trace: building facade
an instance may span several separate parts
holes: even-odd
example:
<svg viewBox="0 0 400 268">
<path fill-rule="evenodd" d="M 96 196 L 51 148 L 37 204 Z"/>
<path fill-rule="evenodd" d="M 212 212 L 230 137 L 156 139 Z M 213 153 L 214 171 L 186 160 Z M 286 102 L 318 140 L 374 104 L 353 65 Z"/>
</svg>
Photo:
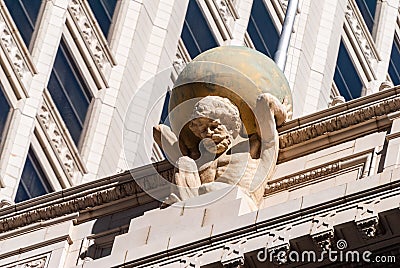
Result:
<svg viewBox="0 0 400 268">
<path fill-rule="evenodd" d="M 171 182 L 173 169 L 151 138 L 151 127 L 166 120 L 169 92 L 178 74 L 191 59 L 210 48 L 227 45 L 245 45 L 273 58 L 276 51 L 288 1 L 274 0 L 87 0 L 65 0 L 29 1 L 0 0 L 0 89 L 0 267 L 125 267 L 233 267 L 244 262 L 245 267 L 262 267 L 278 264 L 273 261 L 260 262 L 256 256 L 264 247 L 272 257 L 274 249 L 305 251 L 322 247 L 334 249 L 340 239 L 347 241 L 351 249 L 399 257 L 399 230 L 395 223 L 399 221 L 398 169 L 398 89 L 392 86 L 400 84 L 400 38 L 399 1 L 329 0 L 300 0 L 284 70 L 293 94 L 293 119 L 280 128 L 280 153 L 277 170 L 265 193 L 263 204 L 257 212 L 248 210 L 240 197 L 240 190 L 236 189 L 221 202 L 207 208 L 188 210 L 189 216 L 172 208 L 158 210 L 159 200 L 168 196 L 169 188 L 157 179 L 156 172 Z M 140 188 L 138 181 L 144 181 L 151 193 Z M 219 215 L 221 207 L 231 207 L 223 216 Z M 326 260 L 318 266 L 335 264 Z M 283 265 L 299 266 L 296 262 Z"/>
</svg>

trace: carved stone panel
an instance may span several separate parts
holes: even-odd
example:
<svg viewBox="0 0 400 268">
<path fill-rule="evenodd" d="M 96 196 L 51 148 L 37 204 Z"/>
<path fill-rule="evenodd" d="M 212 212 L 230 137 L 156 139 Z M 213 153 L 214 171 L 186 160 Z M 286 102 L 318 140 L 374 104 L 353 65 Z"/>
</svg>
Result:
<svg viewBox="0 0 400 268">
<path fill-rule="evenodd" d="M 224 246 L 223 250 L 223 254 L 221 260 L 223 267 L 230 268 L 242 267 L 244 264 L 244 255 L 243 251 L 244 249 L 243 245 L 245 244 L 247 240 L 246 239 L 242 239 L 238 241 L 233 243 L 229 243 Z"/>
<path fill-rule="evenodd" d="M 82 175 L 82 174 L 73 156 L 74 154 L 70 148 L 69 149 L 68 143 L 63 135 L 61 130 L 45 101 L 43 101 L 42 105 L 39 111 L 37 116 L 38 120 L 44 131 L 49 141 L 54 148 L 54 151 L 62 165 L 63 170 L 72 184 L 75 184 Z"/>
<path fill-rule="evenodd" d="M 108 63 L 113 64 L 108 55 L 109 53 L 106 48 L 107 46 L 106 42 L 104 38 L 100 38 L 101 32 L 91 21 L 90 16 L 84 6 L 86 4 L 78 0 L 72 0 L 70 4 L 68 9 L 73 18 L 76 25 L 88 49 L 92 55 L 96 64 L 104 74 L 105 67 Z"/>
<path fill-rule="evenodd" d="M 291 226 L 289 226 L 279 230 L 275 230 L 269 233 L 268 237 L 267 248 L 267 254 L 273 257 L 269 259 L 272 259 L 274 263 L 279 265 L 287 263 L 288 259 L 288 254 L 290 250 L 290 237 L 289 233 L 291 229 Z"/>
<path fill-rule="evenodd" d="M 203 254 L 203 252 L 201 251 L 189 256 L 187 256 L 182 258 L 180 262 L 180 268 L 201 268 L 200 263 L 199 256 L 200 258 Z"/>
<path fill-rule="evenodd" d="M 47 267 L 47 263 L 48 261 L 49 255 L 47 255 L 45 256 L 37 257 L 33 259 L 31 258 L 28 260 L 24 260 L 20 261 L 17 263 L 6 266 L 3 268 L 43 268 Z"/>
<path fill-rule="evenodd" d="M 332 213 L 328 215 L 323 217 L 317 216 L 312 220 L 312 225 L 311 229 L 310 234 L 315 243 L 319 246 L 319 248 L 325 251 L 331 250 L 332 246 L 332 242 L 334 235 L 333 220 L 332 220 L 335 214 L 336 213 Z"/>
<path fill-rule="evenodd" d="M 26 74 L 30 72 L 26 61 L 21 50 L 20 46 L 24 44 L 18 44 L 18 43 L 12 33 L 12 31 L 6 18 L 4 15 L 0 13 L 0 43 L 10 62 L 12 67 L 15 72 L 18 79 L 24 84 L 24 78 Z"/>
<path fill-rule="evenodd" d="M 365 203 L 357 205 L 357 213 L 355 217 L 355 222 L 357 226 L 357 227 L 362 233 L 364 239 L 367 239 L 375 237 L 378 231 L 379 217 L 375 206 L 381 201 L 378 199 L 369 203 Z"/>
</svg>

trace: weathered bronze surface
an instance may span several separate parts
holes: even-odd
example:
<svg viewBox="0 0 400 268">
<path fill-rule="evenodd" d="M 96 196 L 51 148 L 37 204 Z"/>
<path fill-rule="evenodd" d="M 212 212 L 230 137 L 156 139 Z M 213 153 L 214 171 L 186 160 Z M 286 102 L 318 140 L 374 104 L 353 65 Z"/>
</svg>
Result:
<svg viewBox="0 0 400 268">
<path fill-rule="evenodd" d="M 270 58 L 255 50 L 246 47 L 236 46 L 224 46 L 209 50 L 201 54 L 188 64 L 179 76 L 172 91 L 169 105 L 171 128 L 177 134 L 181 132 L 182 126 L 188 122 L 195 102 L 190 103 L 186 105 L 180 105 L 193 98 L 199 98 L 212 95 L 215 96 L 227 97 L 239 108 L 242 120 L 248 134 L 253 134 L 256 130 L 255 121 L 253 111 L 255 107 L 257 97 L 262 93 L 269 93 L 276 97 L 282 102 L 286 98 L 287 103 L 291 106 L 292 102 L 291 92 L 287 81 L 283 73 Z"/>
</svg>

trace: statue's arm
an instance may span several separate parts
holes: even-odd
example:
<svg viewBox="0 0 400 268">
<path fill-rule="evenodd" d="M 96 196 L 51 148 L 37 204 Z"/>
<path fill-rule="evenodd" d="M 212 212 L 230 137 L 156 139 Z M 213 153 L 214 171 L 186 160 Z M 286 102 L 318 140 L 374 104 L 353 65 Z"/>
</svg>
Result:
<svg viewBox="0 0 400 268">
<path fill-rule="evenodd" d="M 277 135 L 276 127 L 283 124 L 286 119 L 287 115 L 286 107 L 275 97 L 268 93 L 263 93 L 258 96 L 256 103 L 255 113 L 256 119 L 257 129 L 257 133 L 260 138 L 262 143 L 268 143 L 274 141 Z"/>
<path fill-rule="evenodd" d="M 167 156 L 171 163 L 175 163 L 182 155 L 187 155 L 187 148 L 183 144 L 179 142 L 178 138 L 176 136 L 168 126 L 161 124 L 153 127 L 153 137 L 155 142 L 157 143 Z"/>
<path fill-rule="evenodd" d="M 260 147 L 260 162 L 250 186 L 250 191 L 254 200 L 260 202 L 264 194 L 265 187 L 270 177 L 272 176 L 275 169 L 279 151 L 279 139 L 277 129 L 277 125 L 282 124 L 286 118 L 286 108 L 281 104 L 277 98 L 268 93 L 264 93 L 258 96 L 256 103 L 255 112 L 257 128 L 257 134 L 259 138 L 259 143 L 258 148 Z"/>
</svg>

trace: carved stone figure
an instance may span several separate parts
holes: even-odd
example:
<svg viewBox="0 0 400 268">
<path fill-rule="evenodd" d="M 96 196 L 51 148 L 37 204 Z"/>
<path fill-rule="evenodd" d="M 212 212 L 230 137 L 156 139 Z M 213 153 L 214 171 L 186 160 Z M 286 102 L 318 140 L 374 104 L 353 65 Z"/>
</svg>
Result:
<svg viewBox="0 0 400 268">
<path fill-rule="evenodd" d="M 255 80 L 249 79 L 249 75 L 242 73 L 237 63 L 224 58 L 221 63 L 200 61 L 196 62 L 196 57 L 182 72 L 172 92 L 170 106 L 171 122 L 172 128 L 162 124 L 154 127 L 153 131 L 155 141 L 162 148 L 170 162 L 176 165 L 172 195 L 164 202 L 169 204 L 233 185 L 237 185 L 253 201 L 255 206 L 259 204 L 263 196 L 267 182 L 274 172 L 278 155 L 279 147 L 278 135 L 276 127 L 284 122 L 291 110 L 291 96 L 285 92 L 279 96 L 271 90 L 259 90 L 259 83 L 256 79 L 265 80 L 266 74 L 256 74 Z M 238 51 L 251 58 L 265 57 L 238 47 L 225 47 L 225 52 Z M 208 69 L 217 70 L 199 81 L 196 77 L 202 71 L 208 73 Z M 226 82 L 229 76 L 224 75 L 228 71 L 232 74 L 231 79 L 237 83 Z M 220 54 L 212 55 L 206 59 L 219 59 Z M 276 67 L 269 73 L 273 77 L 277 72 Z M 278 81 L 284 75 L 278 72 L 279 76 L 274 76 Z M 286 84 L 280 86 L 286 90 Z M 240 90 L 244 93 L 241 99 Z M 218 68 L 224 69 L 218 73 Z M 244 84 L 249 87 L 243 89 Z"/>
</svg>

